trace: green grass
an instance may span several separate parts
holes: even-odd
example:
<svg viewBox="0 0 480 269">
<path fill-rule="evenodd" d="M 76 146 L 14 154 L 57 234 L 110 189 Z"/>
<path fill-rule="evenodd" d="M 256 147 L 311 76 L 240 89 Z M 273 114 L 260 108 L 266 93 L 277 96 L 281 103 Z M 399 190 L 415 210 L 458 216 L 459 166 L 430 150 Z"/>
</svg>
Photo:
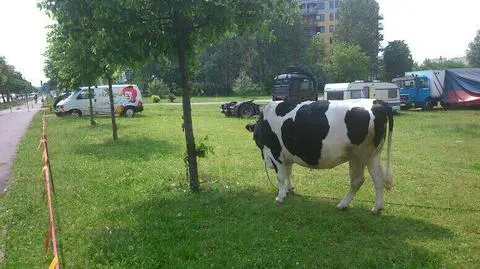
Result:
<svg viewBox="0 0 480 269">
<path fill-rule="evenodd" d="M 199 160 L 199 172 L 202 183 L 200 193 L 190 193 L 186 184 L 183 156 L 185 150 L 180 106 L 149 106 L 139 117 L 131 119 L 118 118 L 120 141 L 112 143 L 109 118 L 99 118 L 97 127 L 90 127 L 88 119 L 58 118 L 48 115 L 48 136 L 56 193 L 57 231 L 61 248 L 60 259 L 64 268 L 376 268 L 480 268 L 480 165 L 480 111 L 463 111 L 405 112 L 395 117 L 393 160 L 396 187 L 385 195 L 386 205 L 383 214 L 375 217 L 369 213 L 374 201 L 373 187 L 369 177 L 348 211 L 336 211 L 335 205 L 348 189 L 348 167 L 344 165 L 328 170 L 311 170 L 295 166 L 293 176 L 296 194 L 287 197 L 284 206 L 275 206 L 274 199 L 276 194 L 266 177 L 259 151 L 244 126 L 252 120 L 223 117 L 217 105 L 192 107 L 196 139 L 208 136 L 206 143 L 214 148 L 215 154 Z M 7 237 L 0 241 L 7 246 L 4 268 L 46 268 L 52 254 L 43 252 L 43 240 L 48 227 L 48 211 L 44 201 L 40 153 L 37 148 L 40 131 L 40 118 L 36 117 L 19 149 L 13 172 L 14 185 L 2 200 L 0 221 L 8 226 Z"/>
</svg>

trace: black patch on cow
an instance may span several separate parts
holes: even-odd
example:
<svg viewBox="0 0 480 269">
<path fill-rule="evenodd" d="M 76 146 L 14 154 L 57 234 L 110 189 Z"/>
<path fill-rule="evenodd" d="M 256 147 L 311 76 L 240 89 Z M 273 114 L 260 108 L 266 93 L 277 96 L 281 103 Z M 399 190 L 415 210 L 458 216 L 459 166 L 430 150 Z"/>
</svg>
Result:
<svg viewBox="0 0 480 269">
<path fill-rule="evenodd" d="M 346 112 L 345 118 L 345 122 L 347 129 L 347 135 L 351 142 L 351 144 L 360 145 L 365 139 L 368 133 L 368 129 L 370 120 L 370 115 L 368 111 L 363 108 L 359 107 L 355 107 Z"/>
<path fill-rule="evenodd" d="M 277 115 L 282 117 L 284 116 L 294 109 L 300 102 L 299 100 L 289 99 L 286 100 L 278 104 L 275 110 L 276 114 Z"/>
<path fill-rule="evenodd" d="M 374 142 L 374 146 L 377 147 L 380 145 L 382 138 L 383 140 L 386 136 L 386 125 L 387 121 L 390 117 L 391 111 L 389 104 L 381 100 L 375 100 L 373 101 L 372 112 L 375 116 L 374 123 L 374 128 L 375 132 L 373 142 Z"/>
<path fill-rule="evenodd" d="M 281 129 L 283 142 L 287 149 L 293 154 L 299 157 L 308 164 L 314 166 L 318 164 L 321 154 L 323 140 L 327 137 L 330 127 L 327 118 L 325 114 L 329 106 L 329 101 L 323 100 L 300 107 L 295 116 L 295 121 L 291 118 L 286 120 L 283 124 Z"/>
<path fill-rule="evenodd" d="M 279 158 L 280 157 L 281 147 L 279 140 L 276 134 L 272 130 L 270 125 L 267 120 L 264 120 L 263 112 L 261 113 L 254 130 L 254 139 L 256 143 L 257 147 L 259 147 L 262 155 L 262 159 L 264 159 L 263 149 L 265 145 L 270 149 L 274 157 L 278 162 L 282 163 Z"/>
</svg>

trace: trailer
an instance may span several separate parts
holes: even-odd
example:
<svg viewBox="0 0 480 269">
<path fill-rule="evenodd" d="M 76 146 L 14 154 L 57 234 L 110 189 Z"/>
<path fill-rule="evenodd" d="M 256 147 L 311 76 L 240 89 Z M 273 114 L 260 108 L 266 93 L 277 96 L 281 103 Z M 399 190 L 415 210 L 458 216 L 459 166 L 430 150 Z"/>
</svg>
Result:
<svg viewBox="0 0 480 269">
<path fill-rule="evenodd" d="M 480 68 L 460 68 L 456 69 L 449 69 L 445 70 L 444 92 L 441 99 L 441 103 L 444 108 L 461 107 L 480 107 Z"/>
<path fill-rule="evenodd" d="M 352 99 L 369 98 L 382 100 L 390 104 L 394 112 L 397 112 L 400 108 L 399 90 L 396 84 L 378 81 L 357 81 L 349 83 L 338 83 L 326 84 L 324 90 L 324 100 L 343 100 Z"/>
<path fill-rule="evenodd" d="M 254 100 L 249 100 L 247 101 L 234 101 L 225 103 L 221 105 L 221 113 L 222 113 L 227 117 L 239 117 L 246 118 L 251 117 L 255 115 L 258 115 L 260 111 L 260 108 L 258 104 L 253 103 Z"/>
</svg>

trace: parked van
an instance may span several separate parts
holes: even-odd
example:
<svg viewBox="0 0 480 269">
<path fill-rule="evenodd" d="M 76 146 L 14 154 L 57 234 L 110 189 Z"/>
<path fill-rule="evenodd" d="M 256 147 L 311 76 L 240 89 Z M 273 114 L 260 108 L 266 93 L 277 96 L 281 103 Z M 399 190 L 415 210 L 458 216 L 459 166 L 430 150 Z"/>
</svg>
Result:
<svg viewBox="0 0 480 269">
<path fill-rule="evenodd" d="M 113 85 L 112 89 L 114 101 L 115 114 L 131 117 L 136 113 L 143 111 L 143 106 L 141 93 L 137 85 Z M 90 113 L 89 106 L 90 108 L 88 87 L 82 87 L 75 91 L 67 98 L 58 103 L 55 108 L 55 112 L 57 116 L 69 115 L 76 116 L 89 115 Z M 101 85 L 103 86 L 91 87 L 93 97 L 92 95 L 93 114 L 110 114 L 110 103 L 108 91 L 108 85 Z"/>
<path fill-rule="evenodd" d="M 324 100 L 342 100 L 366 98 L 382 100 L 390 104 L 394 112 L 397 112 L 400 108 L 400 102 L 399 91 L 398 86 L 392 83 L 373 81 L 375 82 L 369 82 L 358 81 L 350 83 L 342 83 L 326 84 L 324 92 Z"/>
</svg>

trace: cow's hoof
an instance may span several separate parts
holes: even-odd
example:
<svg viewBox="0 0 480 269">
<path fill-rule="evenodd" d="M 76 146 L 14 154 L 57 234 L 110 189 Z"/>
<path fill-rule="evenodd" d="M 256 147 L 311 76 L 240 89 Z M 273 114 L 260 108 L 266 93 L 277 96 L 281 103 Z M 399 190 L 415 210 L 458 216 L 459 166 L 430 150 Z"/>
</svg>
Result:
<svg viewBox="0 0 480 269">
<path fill-rule="evenodd" d="M 336 208 L 341 211 L 344 211 L 348 209 L 348 205 L 345 205 L 341 203 L 337 205 Z"/>
<path fill-rule="evenodd" d="M 292 187 L 290 188 L 289 188 L 287 192 L 293 194 L 294 194 L 294 189 L 296 188 Z"/>
<path fill-rule="evenodd" d="M 276 197 L 275 201 L 277 205 L 282 205 L 283 203 L 283 198 Z"/>
<path fill-rule="evenodd" d="M 383 211 L 383 208 L 373 208 L 371 211 L 373 215 L 380 215 L 381 211 Z"/>
</svg>

